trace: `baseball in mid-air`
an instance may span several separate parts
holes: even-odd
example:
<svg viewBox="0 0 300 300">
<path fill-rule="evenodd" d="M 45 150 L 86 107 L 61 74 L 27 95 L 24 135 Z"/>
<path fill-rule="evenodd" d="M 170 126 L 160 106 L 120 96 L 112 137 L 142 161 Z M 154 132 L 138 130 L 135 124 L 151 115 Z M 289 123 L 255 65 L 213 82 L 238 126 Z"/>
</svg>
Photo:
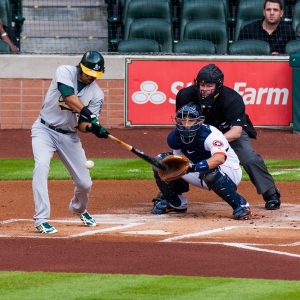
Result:
<svg viewBox="0 0 300 300">
<path fill-rule="evenodd" d="M 92 169 L 94 166 L 94 162 L 90 160 L 87 160 L 85 163 L 85 167 L 88 169 Z"/>
</svg>

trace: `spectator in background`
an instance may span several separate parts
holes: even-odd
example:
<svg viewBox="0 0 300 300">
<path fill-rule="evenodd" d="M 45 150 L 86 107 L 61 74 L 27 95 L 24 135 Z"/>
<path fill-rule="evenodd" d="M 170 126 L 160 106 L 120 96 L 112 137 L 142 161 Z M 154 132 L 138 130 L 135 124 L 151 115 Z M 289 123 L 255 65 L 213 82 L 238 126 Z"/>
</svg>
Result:
<svg viewBox="0 0 300 300">
<path fill-rule="evenodd" d="M 7 33 L 8 32 L 5 32 L 2 21 L 0 18 L 0 29 L 1 39 L 8 44 L 10 48 L 13 53 L 19 53 L 19 49 L 15 46 L 9 37 Z"/>
<path fill-rule="evenodd" d="M 263 8 L 264 19 L 256 21 L 244 26 L 241 30 L 239 35 L 238 40 L 253 39 L 266 41 L 270 44 L 272 55 L 285 54 L 285 45 L 290 41 L 295 39 L 295 30 L 281 19 L 284 13 L 282 0 L 265 0 Z"/>
<path fill-rule="evenodd" d="M 300 40 L 300 23 L 299 23 L 296 28 L 296 40 Z"/>
</svg>

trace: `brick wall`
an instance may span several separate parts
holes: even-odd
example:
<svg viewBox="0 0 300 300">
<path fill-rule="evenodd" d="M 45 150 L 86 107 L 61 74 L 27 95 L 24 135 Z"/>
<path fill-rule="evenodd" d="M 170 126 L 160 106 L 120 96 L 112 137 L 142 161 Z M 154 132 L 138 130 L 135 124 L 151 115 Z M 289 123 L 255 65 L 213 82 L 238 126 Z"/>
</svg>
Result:
<svg viewBox="0 0 300 300">
<path fill-rule="evenodd" d="M 0 79 L 0 129 L 30 129 L 33 123 L 38 116 L 46 93 L 52 79 Z M 124 127 L 124 79 L 113 79 L 107 80 L 101 79 L 96 81 L 102 89 L 105 95 L 103 108 L 100 117 L 100 121 L 103 126 L 107 128 L 119 128 Z"/>
</svg>

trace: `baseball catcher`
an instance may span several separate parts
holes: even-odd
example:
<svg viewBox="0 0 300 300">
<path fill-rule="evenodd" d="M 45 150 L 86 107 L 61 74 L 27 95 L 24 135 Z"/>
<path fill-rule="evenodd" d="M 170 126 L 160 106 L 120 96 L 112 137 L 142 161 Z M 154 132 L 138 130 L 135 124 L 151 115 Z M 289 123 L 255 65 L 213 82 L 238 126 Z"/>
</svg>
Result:
<svg viewBox="0 0 300 300">
<path fill-rule="evenodd" d="M 242 177 L 242 173 L 237 156 L 222 133 L 214 127 L 204 124 L 204 120 L 201 109 L 194 104 L 189 103 L 178 110 L 176 114 L 173 118 L 176 128 L 170 132 L 167 138 L 167 142 L 169 146 L 174 151 L 161 153 L 156 157 L 168 165 L 168 170 L 164 171 L 153 168 L 155 180 L 160 192 L 157 197 L 153 199 L 153 203 L 152 214 L 161 214 L 171 212 L 186 212 L 188 203 L 185 193 L 189 191 L 189 184 L 206 190 L 210 190 L 214 192 L 233 208 L 233 217 L 238 220 L 247 219 L 251 216 L 250 206 L 243 196 L 237 193 L 237 187 Z"/>
</svg>

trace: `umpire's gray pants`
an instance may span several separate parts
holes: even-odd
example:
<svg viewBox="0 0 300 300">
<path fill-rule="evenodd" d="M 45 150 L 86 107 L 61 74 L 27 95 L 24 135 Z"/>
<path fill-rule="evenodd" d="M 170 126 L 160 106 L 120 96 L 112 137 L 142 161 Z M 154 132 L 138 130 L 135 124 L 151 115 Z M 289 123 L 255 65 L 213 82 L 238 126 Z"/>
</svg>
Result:
<svg viewBox="0 0 300 300">
<path fill-rule="evenodd" d="M 275 183 L 273 178 L 268 171 L 266 166 L 263 160 L 259 154 L 253 150 L 248 134 L 243 130 L 240 138 L 231 142 L 230 143 L 231 147 L 233 148 L 237 155 L 240 161 L 240 163 L 248 174 L 251 181 L 255 186 L 258 194 L 263 194 L 268 191 L 274 193 L 275 193 Z"/>
</svg>

